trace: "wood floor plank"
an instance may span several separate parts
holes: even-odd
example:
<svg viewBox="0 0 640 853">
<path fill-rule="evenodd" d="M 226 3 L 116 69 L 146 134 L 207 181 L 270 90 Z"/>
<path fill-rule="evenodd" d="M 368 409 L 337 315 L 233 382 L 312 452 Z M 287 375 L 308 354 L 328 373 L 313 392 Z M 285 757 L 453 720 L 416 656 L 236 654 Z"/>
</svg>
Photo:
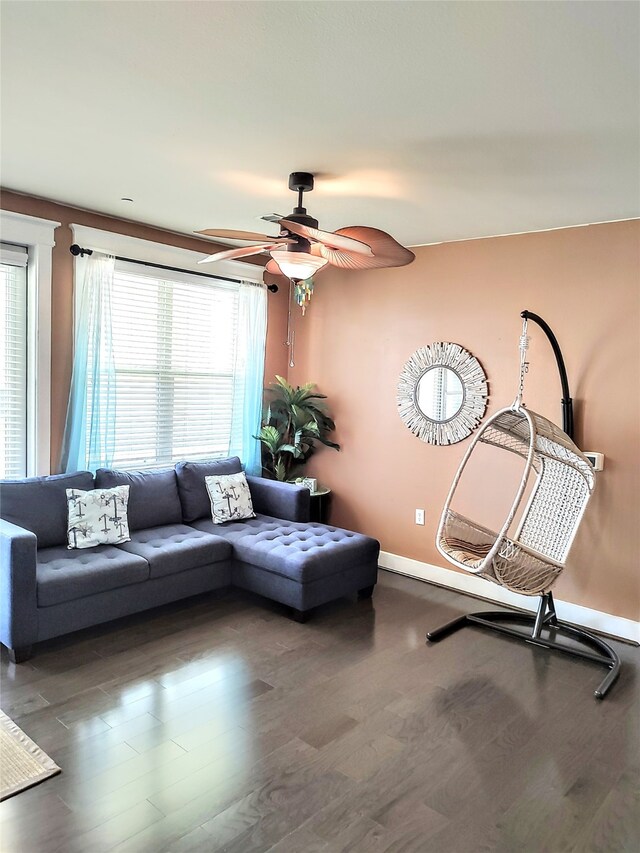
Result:
<svg viewBox="0 0 640 853">
<path fill-rule="evenodd" d="M 358 725 L 358 721 L 352 717 L 345 714 L 335 714 L 329 716 L 324 720 L 316 725 L 311 727 L 300 734 L 300 739 L 309 744 L 317 749 L 320 749 L 345 734 Z"/>
<path fill-rule="evenodd" d="M 397 740 L 387 734 L 382 734 L 345 756 L 343 760 L 336 765 L 336 770 L 351 778 L 361 781 L 371 776 L 391 758 L 403 750 L 403 745 Z"/>
<path fill-rule="evenodd" d="M 147 801 L 143 801 L 93 829 L 79 835 L 71 839 L 66 839 L 57 847 L 51 849 L 58 853 L 77 853 L 85 853 L 90 850 L 94 853 L 105 853 L 120 843 L 134 836 L 147 827 L 162 819 L 163 815 Z"/>
<path fill-rule="evenodd" d="M 302 827 L 287 835 L 273 846 L 269 848 L 268 853 L 301 853 L 302 850 L 305 853 L 331 853 L 327 843 L 316 835 L 309 829 Z"/>
<path fill-rule="evenodd" d="M 329 844 L 330 849 L 339 850 L 343 853 L 362 853 L 366 851 L 370 853 L 380 853 L 389 849 L 390 841 L 387 830 L 379 824 L 367 817 L 361 817 L 341 834 L 337 844 Z"/>
<path fill-rule="evenodd" d="M 166 846 L 156 848 L 156 853 L 201 853 L 210 849 L 211 839 L 210 835 L 203 830 L 199 825 L 196 828 L 186 833 L 180 838 L 170 843 Z"/>
</svg>

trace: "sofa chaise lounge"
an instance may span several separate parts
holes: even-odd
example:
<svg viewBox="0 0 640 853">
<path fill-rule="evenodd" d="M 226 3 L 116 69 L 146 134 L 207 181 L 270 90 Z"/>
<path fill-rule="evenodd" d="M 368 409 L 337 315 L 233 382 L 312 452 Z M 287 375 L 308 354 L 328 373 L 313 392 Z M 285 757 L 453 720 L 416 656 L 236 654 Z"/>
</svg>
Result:
<svg viewBox="0 0 640 853">
<path fill-rule="evenodd" d="M 84 472 L 0 482 L 0 642 L 7 647 L 14 663 L 30 658 L 34 643 L 208 591 L 232 585 L 249 590 L 289 606 L 296 621 L 305 621 L 311 608 L 348 595 L 370 596 L 376 583 L 379 542 L 365 535 L 309 521 L 310 494 L 307 488 L 254 477 L 247 477 L 256 518 L 214 525 L 205 483 L 205 476 L 241 472 L 241 461 L 235 457 L 209 462 L 180 462 L 173 468 L 133 472 L 99 469 L 95 474 Z M 128 512 L 131 541 L 77 550 L 67 548 L 67 512 L 66 489 L 110 488 L 119 485 L 130 485 Z"/>
</svg>

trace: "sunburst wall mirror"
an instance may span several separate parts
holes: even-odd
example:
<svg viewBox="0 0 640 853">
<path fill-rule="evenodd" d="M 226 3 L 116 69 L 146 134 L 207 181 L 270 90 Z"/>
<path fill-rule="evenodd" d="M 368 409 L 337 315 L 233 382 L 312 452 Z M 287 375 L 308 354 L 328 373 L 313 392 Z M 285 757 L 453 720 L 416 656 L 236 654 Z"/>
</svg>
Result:
<svg viewBox="0 0 640 853">
<path fill-rule="evenodd" d="M 469 352 L 458 344 L 447 342 L 436 342 L 416 350 L 403 367 L 397 389 L 397 404 L 400 417 L 413 434 L 423 441 L 436 445 L 449 445 L 465 439 L 479 424 L 485 412 L 488 398 L 488 386 L 485 373 L 477 359 Z"/>
</svg>

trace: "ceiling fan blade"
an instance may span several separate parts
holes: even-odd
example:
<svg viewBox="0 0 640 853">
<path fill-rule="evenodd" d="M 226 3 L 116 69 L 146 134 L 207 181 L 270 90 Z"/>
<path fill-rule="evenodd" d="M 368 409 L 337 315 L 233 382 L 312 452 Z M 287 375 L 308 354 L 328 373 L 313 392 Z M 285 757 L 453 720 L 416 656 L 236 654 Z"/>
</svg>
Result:
<svg viewBox="0 0 640 853">
<path fill-rule="evenodd" d="M 264 242 L 265 240 L 269 240 L 275 243 L 287 239 L 277 236 L 272 236 L 256 232 L 227 229 L 208 229 L 195 232 L 194 233 L 212 237 L 218 237 L 224 239 L 256 241 Z"/>
<path fill-rule="evenodd" d="M 266 250 L 277 247 L 281 244 L 271 242 L 245 247 L 240 247 L 232 248 L 228 250 L 215 253 L 198 261 L 199 264 L 244 257 L 260 253 Z"/>
<path fill-rule="evenodd" d="M 319 242 L 332 248 L 360 254 L 364 256 L 372 256 L 373 253 L 369 245 L 353 238 L 336 233 L 328 232 L 302 225 L 287 219 L 282 219 L 280 223 L 282 227 L 311 241 Z"/>
<path fill-rule="evenodd" d="M 275 275 L 284 275 L 284 274 L 275 260 L 271 258 L 265 267 L 265 271 Z"/>
<path fill-rule="evenodd" d="M 284 217 L 283 215 L 272 213 L 273 214 L 264 215 L 259 218 L 265 221 L 273 222 L 278 224 Z"/>
<path fill-rule="evenodd" d="M 389 234 L 381 230 L 364 226 L 352 226 L 336 230 L 336 234 L 364 242 L 370 246 L 373 254 L 372 258 L 347 251 L 339 250 L 321 243 L 317 243 L 317 251 L 333 265 L 345 269 L 357 270 L 368 269 L 398 267 L 411 263 L 415 258 L 414 253 L 404 247 Z"/>
</svg>

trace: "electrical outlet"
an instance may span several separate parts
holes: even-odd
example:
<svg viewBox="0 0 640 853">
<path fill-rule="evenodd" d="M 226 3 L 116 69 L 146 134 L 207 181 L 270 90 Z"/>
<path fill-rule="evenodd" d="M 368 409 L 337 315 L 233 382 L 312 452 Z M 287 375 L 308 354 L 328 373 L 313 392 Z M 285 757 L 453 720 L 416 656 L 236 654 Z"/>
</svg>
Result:
<svg viewBox="0 0 640 853">
<path fill-rule="evenodd" d="M 604 453 L 598 452 L 584 451 L 584 454 L 587 458 L 593 467 L 595 471 L 602 471 L 604 468 Z"/>
<path fill-rule="evenodd" d="M 425 525 L 425 509 L 415 509 L 415 525 Z"/>
</svg>

